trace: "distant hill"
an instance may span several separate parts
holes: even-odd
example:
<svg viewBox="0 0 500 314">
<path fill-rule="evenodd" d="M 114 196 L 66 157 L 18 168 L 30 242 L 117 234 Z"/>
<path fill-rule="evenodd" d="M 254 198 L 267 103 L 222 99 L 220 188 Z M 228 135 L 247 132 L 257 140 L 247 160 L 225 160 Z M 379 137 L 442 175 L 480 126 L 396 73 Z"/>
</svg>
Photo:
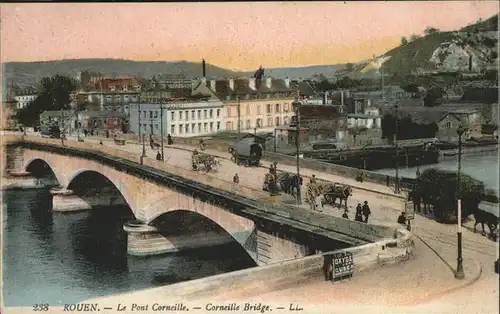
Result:
<svg viewBox="0 0 500 314">
<path fill-rule="evenodd" d="M 187 77 L 197 77 L 202 75 L 202 68 L 201 63 L 182 61 L 167 62 L 161 61 L 138 61 L 115 59 L 74 59 L 72 60 L 63 60 L 40 62 L 8 62 L 4 64 L 3 69 L 7 84 L 13 82 L 21 86 L 25 86 L 34 85 L 37 79 L 47 76 L 51 76 L 57 74 L 76 77 L 80 71 L 88 70 L 102 73 L 106 75 L 132 75 L 142 77 L 150 77 L 157 74 L 178 74 L 182 73 Z M 207 64 L 207 74 L 211 76 L 235 76 L 241 73 L 235 72 L 212 65 Z"/>
<path fill-rule="evenodd" d="M 51 76 L 58 74 L 73 77 L 77 77 L 78 73 L 85 70 L 100 72 L 106 75 L 132 75 L 147 78 L 160 74 L 178 74 L 182 73 L 187 77 L 199 77 L 202 73 L 202 68 L 201 63 L 182 61 L 165 62 L 163 61 L 138 61 L 115 59 L 75 59 L 71 60 L 62 60 L 39 62 L 6 62 L 3 69 L 7 85 L 12 82 L 22 87 L 35 85 L 37 79 L 47 76 Z M 344 65 L 318 65 L 316 66 L 273 68 L 266 68 L 266 75 L 278 78 L 283 78 L 288 77 L 292 79 L 305 78 L 310 78 L 316 75 L 323 75 L 327 77 L 333 77 L 335 71 L 344 67 Z M 254 74 L 255 71 L 237 72 L 207 64 L 207 77 L 227 77 L 250 76 Z"/>
<path fill-rule="evenodd" d="M 439 32 L 416 39 L 393 49 L 373 60 L 369 60 L 356 68 L 355 72 L 367 75 L 378 72 L 382 66 L 383 73 L 390 75 L 405 75 L 411 73 L 417 74 L 423 71 L 435 70 L 440 71 L 468 71 L 469 63 L 469 56 L 472 56 L 472 66 L 473 70 L 496 68 L 498 61 L 497 51 L 498 47 L 498 14 L 488 19 L 452 32 Z"/>
</svg>

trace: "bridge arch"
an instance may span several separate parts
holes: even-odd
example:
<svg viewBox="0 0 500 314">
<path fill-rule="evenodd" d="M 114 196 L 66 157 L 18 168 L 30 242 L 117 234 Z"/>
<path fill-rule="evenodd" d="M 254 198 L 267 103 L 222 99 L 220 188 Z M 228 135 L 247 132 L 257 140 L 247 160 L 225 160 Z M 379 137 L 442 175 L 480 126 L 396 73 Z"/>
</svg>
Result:
<svg viewBox="0 0 500 314">
<path fill-rule="evenodd" d="M 124 184 L 119 183 L 98 171 L 87 169 L 78 169 L 68 180 L 67 189 L 72 190 L 77 196 L 92 196 L 91 191 L 98 194 L 102 192 L 107 193 L 111 200 L 115 197 L 118 202 L 122 198 L 124 203 L 126 203 L 131 209 L 135 217 L 136 215 L 136 210 L 133 196 L 125 186 Z"/>
<path fill-rule="evenodd" d="M 251 220 L 232 213 L 220 207 L 220 205 L 209 204 L 200 201 L 196 201 L 196 198 L 180 198 L 173 200 L 169 197 L 165 197 L 151 204 L 144 209 L 144 213 L 147 218 L 145 222 L 149 225 L 157 227 L 159 222 L 162 218 L 168 220 L 169 218 L 175 220 L 184 217 L 196 217 L 206 219 L 213 223 L 229 234 L 235 240 L 243 246 L 252 234 L 255 228 L 255 223 Z M 183 203 L 181 200 L 185 200 Z"/>
<path fill-rule="evenodd" d="M 55 168 L 50 162 L 41 158 L 32 158 L 25 164 L 24 171 L 28 172 L 36 178 L 45 178 L 48 176 L 53 180 L 54 185 L 60 185 L 64 182 L 63 178 L 59 177 L 56 171 L 54 170 Z"/>
</svg>

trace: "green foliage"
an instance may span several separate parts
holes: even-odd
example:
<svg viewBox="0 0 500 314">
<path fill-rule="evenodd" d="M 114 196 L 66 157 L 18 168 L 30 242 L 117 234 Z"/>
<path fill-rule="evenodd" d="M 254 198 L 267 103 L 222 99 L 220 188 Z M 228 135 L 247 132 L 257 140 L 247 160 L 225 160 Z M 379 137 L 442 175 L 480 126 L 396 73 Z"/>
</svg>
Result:
<svg viewBox="0 0 500 314">
<path fill-rule="evenodd" d="M 458 180 L 458 176 L 457 172 L 448 171 L 434 168 L 430 168 L 422 172 L 419 178 L 415 193 L 417 195 L 421 195 L 426 203 L 434 205 L 434 213 L 437 219 L 443 222 L 451 222 L 456 221 Z M 462 202 L 462 217 L 466 217 L 477 210 L 479 202 L 484 199 L 485 193 L 485 186 L 483 182 L 475 179 L 467 175 L 462 173 L 460 177 L 460 195 Z"/>
<path fill-rule="evenodd" d="M 35 126 L 39 124 L 39 116 L 43 111 L 69 109 L 70 107 L 70 93 L 76 88 L 76 83 L 72 78 L 57 75 L 53 77 L 44 77 L 40 82 L 38 87 L 39 93 L 36 99 L 23 109 L 19 110 L 16 116 L 20 123 L 26 126 Z"/>
</svg>

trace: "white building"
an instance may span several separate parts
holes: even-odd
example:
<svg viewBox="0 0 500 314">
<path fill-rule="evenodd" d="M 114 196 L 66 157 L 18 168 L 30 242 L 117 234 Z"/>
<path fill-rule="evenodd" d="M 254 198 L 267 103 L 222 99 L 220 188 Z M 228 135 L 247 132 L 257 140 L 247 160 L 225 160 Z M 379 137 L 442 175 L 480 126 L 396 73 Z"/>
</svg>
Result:
<svg viewBox="0 0 500 314">
<path fill-rule="evenodd" d="M 25 108 L 28 104 L 34 101 L 37 97 L 37 95 L 36 94 L 32 94 L 30 95 L 23 95 L 15 96 L 14 98 L 16 101 L 17 102 L 16 107 L 17 109 L 21 109 Z"/>
<path fill-rule="evenodd" d="M 348 120 L 348 128 L 360 127 L 364 127 L 370 129 L 381 129 L 381 118 L 380 113 L 378 108 L 372 107 L 366 107 L 363 114 L 347 114 Z"/>
<path fill-rule="evenodd" d="M 165 136 L 169 134 L 175 137 L 191 137 L 210 134 L 215 132 L 222 131 L 224 127 L 223 122 L 224 117 L 223 112 L 223 103 L 218 100 L 206 100 L 194 99 L 190 100 L 177 100 L 161 105 L 158 103 L 151 103 L 131 104 L 130 109 L 130 130 L 138 135 L 140 126 L 141 133 L 147 135 L 151 134 L 156 135 L 161 135 L 161 107 L 163 107 L 163 132 Z"/>
</svg>

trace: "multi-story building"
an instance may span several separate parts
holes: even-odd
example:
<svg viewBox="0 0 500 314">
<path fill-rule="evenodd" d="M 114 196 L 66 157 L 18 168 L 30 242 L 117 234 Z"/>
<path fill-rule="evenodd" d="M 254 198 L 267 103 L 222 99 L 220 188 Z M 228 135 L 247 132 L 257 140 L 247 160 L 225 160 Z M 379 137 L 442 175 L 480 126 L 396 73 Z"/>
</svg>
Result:
<svg viewBox="0 0 500 314">
<path fill-rule="evenodd" d="M 22 109 L 26 107 L 37 98 L 38 95 L 31 93 L 27 94 L 23 94 L 17 95 L 13 98 L 17 101 L 16 108 L 18 109 Z"/>
<path fill-rule="evenodd" d="M 209 80 L 201 79 L 198 85 L 194 88 L 193 93 L 195 94 L 207 88 L 223 102 L 224 106 L 224 129 L 227 131 L 237 131 L 239 122 L 241 131 L 248 130 L 257 131 L 271 131 L 280 126 L 289 124 L 292 114 L 292 103 L 297 93 L 289 79 L 281 80 L 269 78 L 258 79 L 254 78 L 247 78 L 243 79 Z"/>
<path fill-rule="evenodd" d="M 115 77 L 113 78 L 105 78 L 95 81 L 96 82 L 91 81 L 88 87 L 77 93 L 77 103 L 80 107 L 82 105 L 88 109 L 93 109 L 124 112 L 127 116 L 130 111 L 130 103 L 137 102 L 141 91 L 141 87 L 135 78 L 131 77 Z"/>
<path fill-rule="evenodd" d="M 167 133 L 175 137 L 191 137 L 209 134 L 224 130 L 224 126 L 223 103 L 218 98 L 202 95 L 196 95 L 179 98 L 174 98 L 156 102 L 152 101 L 143 101 L 131 105 L 130 118 L 130 130 L 136 134 L 155 135 L 160 135 L 163 123 L 163 133 L 166 137 Z M 161 119 L 162 115 L 163 110 L 163 120 Z"/>
<path fill-rule="evenodd" d="M 61 129 L 63 129 L 65 133 L 70 135 L 76 131 L 78 117 L 77 116 L 76 111 L 72 110 L 55 110 L 53 111 L 43 111 L 40 115 L 40 129 L 44 130 L 43 129 L 50 125 L 57 125 Z"/>
</svg>

